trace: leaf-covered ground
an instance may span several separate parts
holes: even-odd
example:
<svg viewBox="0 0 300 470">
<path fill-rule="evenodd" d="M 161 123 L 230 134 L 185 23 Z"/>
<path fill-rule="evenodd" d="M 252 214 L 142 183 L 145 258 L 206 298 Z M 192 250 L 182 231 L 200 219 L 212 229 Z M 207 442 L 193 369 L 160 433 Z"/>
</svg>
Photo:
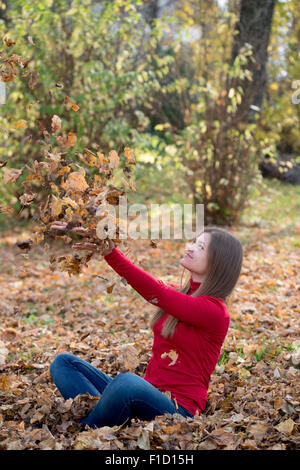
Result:
<svg viewBox="0 0 300 470">
<path fill-rule="evenodd" d="M 300 302 L 299 290 L 300 250 L 295 231 L 300 226 L 263 228 L 255 225 L 228 229 L 241 239 L 245 249 L 243 270 L 230 308 L 231 324 L 218 365 L 212 377 L 208 395 L 209 405 L 205 413 L 197 417 L 185 419 L 179 414 L 161 416 L 150 422 L 134 419 L 130 424 L 80 432 L 78 422 L 96 402 L 87 396 L 64 401 L 49 377 L 49 364 L 59 352 L 70 352 L 80 356 L 112 376 L 127 371 L 143 375 L 151 355 L 152 333 L 148 325 L 155 308 L 118 279 L 112 293 L 106 293 L 106 279 L 111 279 L 115 273 L 100 257 L 94 259 L 79 277 L 68 277 L 67 273 L 49 271 L 49 253 L 58 253 L 64 247 L 53 244 L 47 254 L 37 245 L 26 256 L 15 246 L 15 242 L 27 239 L 31 233 L 22 228 L 2 232 L 0 242 L 1 287 L 0 310 L 0 449 L 203 449 L 296 449 L 300 445 L 299 432 L 300 396 L 299 392 L 300 358 L 299 324 Z M 184 251 L 185 242 L 171 241 L 160 241 L 157 249 L 151 248 L 149 240 L 141 240 L 136 242 L 128 256 L 153 275 L 167 281 L 180 282 L 181 269 L 178 261 Z"/>
</svg>

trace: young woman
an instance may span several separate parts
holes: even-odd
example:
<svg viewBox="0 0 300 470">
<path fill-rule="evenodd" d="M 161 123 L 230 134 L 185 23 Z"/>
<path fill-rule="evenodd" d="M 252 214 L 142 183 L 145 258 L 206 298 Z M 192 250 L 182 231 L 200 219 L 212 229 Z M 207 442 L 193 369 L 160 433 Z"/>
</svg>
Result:
<svg viewBox="0 0 300 470">
<path fill-rule="evenodd" d="M 216 227 L 210 227 L 205 229 L 187 249 L 184 257 L 180 259 L 180 264 L 192 274 L 183 288 L 155 278 L 134 264 L 110 241 L 104 255 L 106 262 L 136 290 L 145 300 L 158 307 L 150 323 L 154 333 L 152 352 L 144 377 L 128 372 L 119 374 L 113 378 L 99 370 L 80 358 L 68 353 L 60 353 L 50 365 L 50 374 L 57 387 L 65 399 L 87 393 L 93 396 L 101 397 L 91 412 L 82 421 L 83 426 L 96 427 L 120 425 L 135 417 L 144 420 L 152 420 L 158 415 L 179 413 L 185 417 L 191 417 L 204 410 L 207 400 L 207 392 L 211 375 L 215 369 L 229 325 L 228 300 L 238 280 L 242 268 L 243 250 L 240 241 L 224 229 Z M 92 249 L 83 243 L 77 245 L 77 249 Z M 171 399 L 164 393 L 170 391 Z M 51 228 L 60 228 L 56 225 Z"/>
</svg>

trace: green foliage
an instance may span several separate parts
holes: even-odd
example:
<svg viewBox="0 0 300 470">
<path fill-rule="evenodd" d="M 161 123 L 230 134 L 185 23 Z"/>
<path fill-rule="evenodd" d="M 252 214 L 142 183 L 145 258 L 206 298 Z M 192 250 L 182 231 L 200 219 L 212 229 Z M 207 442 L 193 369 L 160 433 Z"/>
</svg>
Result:
<svg viewBox="0 0 300 470">
<path fill-rule="evenodd" d="M 173 125 L 165 130 L 165 136 L 175 143 L 178 156 L 184 169 L 185 178 L 193 195 L 194 203 L 203 203 L 205 208 L 205 223 L 229 224 L 238 220 L 247 200 L 249 187 L 257 175 L 257 163 L 260 151 L 260 144 L 255 138 L 255 124 L 247 122 L 239 109 L 243 99 L 243 83 L 252 79 L 247 65 L 252 59 L 252 49 L 246 46 L 236 58 L 233 64 L 230 64 L 231 47 L 228 46 L 237 16 L 228 13 L 225 18 L 221 11 L 207 12 L 206 2 L 201 2 L 203 12 L 199 6 L 201 21 L 206 27 L 206 34 L 202 41 L 196 39 L 187 45 L 178 41 L 174 48 L 181 62 L 189 63 L 194 73 L 190 76 L 182 76 L 172 68 L 173 80 L 166 87 L 167 92 L 182 94 L 181 109 L 184 116 L 184 125 L 182 129 Z M 187 26 L 191 18 L 188 14 L 186 18 L 179 18 L 183 28 Z M 220 62 L 220 53 L 225 58 Z"/>
</svg>

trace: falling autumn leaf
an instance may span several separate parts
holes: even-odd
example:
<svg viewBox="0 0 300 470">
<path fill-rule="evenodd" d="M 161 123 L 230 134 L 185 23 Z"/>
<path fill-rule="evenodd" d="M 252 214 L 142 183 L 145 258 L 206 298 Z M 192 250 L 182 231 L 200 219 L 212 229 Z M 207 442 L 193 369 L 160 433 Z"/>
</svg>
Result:
<svg viewBox="0 0 300 470">
<path fill-rule="evenodd" d="M 110 151 L 108 156 L 109 162 L 109 167 L 113 169 L 117 167 L 119 164 L 120 160 L 118 155 L 116 151 L 115 150 L 111 150 L 113 151 Z"/>
<path fill-rule="evenodd" d="M 79 191 L 80 192 L 84 191 L 89 187 L 87 183 L 83 174 L 79 172 L 73 172 L 69 174 L 65 184 L 67 190 Z"/>
<path fill-rule="evenodd" d="M 4 36 L 3 39 L 3 43 L 8 47 L 10 47 L 16 44 L 16 42 L 10 39 L 6 36 Z"/>
<path fill-rule="evenodd" d="M 72 147 L 72 146 L 76 145 L 77 139 L 76 135 L 71 132 L 69 132 L 67 141 L 67 145 L 68 147 Z"/>
<path fill-rule="evenodd" d="M 9 206 L 4 206 L 0 205 L 0 213 L 2 213 L 13 212 L 13 208 L 12 208 Z"/>
<path fill-rule="evenodd" d="M 127 164 L 137 165 L 136 164 L 136 162 L 133 154 L 133 150 L 127 147 L 124 150 L 125 155 L 128 161 L 127 160 Z"/>
<path fill-rule="evenodd" d="M 61 200 L 59 198 L 52 194 L 51 211 L 51 213 L 52 217 L 56 218 L 61 212 L 62 210 L 63 204 Z"/>
<path fill-rule="evenodd" d="M 97 166 L 97 158 L 92 152 L 87 149 L 84 149 L 85 151 L 84 155 L 80 154 L 79 153 L 79 158 L 80 158 L 82 162 L 89 166 Z"/>
<path fill-rule="evenodd" d="M 52 131 L 55 133 L 57 131 L 61 130 L 61 119 L 56 115 L 55 114 L 52 118 L 51 127 L 52 127 Z"/>
<path fill-rule="evenodd" d="M 14 182 L 22 173 L 22 171 L 23 170 L 10 168 L 11 169 L 7 169 L 4 173 L 4 184 L 9 184 L 7 183 Z"/>
<path fill-rule="evenodd" d="M 25 120 L 20 120 L 16 122 L 13 126 L 14 128 L 18 129 L 25 128 L 27 125 L 27 121 Z"/>
<path fill-rule="evenodd" d="M 32 45 L 35 45 L 32 37 L 30 36 L 27 37 L 29 43 Z"/>
<path fill-rule="evenodd" d="M 20 200 L 22 205 L 27 206 L 31 204 L 37 196 L 37 193 L 30 194 L 26 194 L 26 192 L 24 195 L 20 196 L 19 200 Z"/>
<path fill-rule="evenodd" d="M 163 352 L 165 353 L 161 354 L 161 358 L 164 359 L 166 357 L 170 357 L 168 358 L 172 359 L 172 362 L 167 365 L 170 366 L 171 366 L 175 364 L 178 358 L 178 355 L 176 351 L 175 350 L 171 350 L 167 353 L 168 352 Z"/>
<path fill-rule="evenodd" d="M 78 105 L 74 102 L 70 101 L 70 97 L 68 96 L 66 96 L 64 100 L 64 104 L 66 105 L 67 109 L 72 109 L 76 112 L 80 109 Z"/>
</svg>

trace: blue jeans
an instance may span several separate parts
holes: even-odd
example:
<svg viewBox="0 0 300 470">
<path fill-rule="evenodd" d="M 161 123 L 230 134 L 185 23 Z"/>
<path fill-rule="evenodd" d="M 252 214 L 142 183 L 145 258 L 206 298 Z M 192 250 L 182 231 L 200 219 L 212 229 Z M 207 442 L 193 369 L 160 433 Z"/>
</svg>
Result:
<svg viewBox="0 0 300 470">
<path fill-rule="evenodd" d="M 135 417 L 142 420 L 151 421 L 158 415 L 178 413 L 185 417 L 193 417 L 192 413 L 179 405 L 177 410 L 174 402 L 151 384 L 141 377 L 133 373 L 128 372 L 119 374 L 113 378 L 93 366 L 84 360 L 74 355 L 67 353 L 60 353 L 53 361 L 50 366 L 50 373 L 53 380 L 62 395 L 64 399 L 73 398 L 79 394 L 83 394 L 88 393 L 92 396 L 102 397 L 92 410 L 81 422 L 83 426 L 87 425 L 92 428 L 97 427 L 120 425 Z"/>
</svg>

